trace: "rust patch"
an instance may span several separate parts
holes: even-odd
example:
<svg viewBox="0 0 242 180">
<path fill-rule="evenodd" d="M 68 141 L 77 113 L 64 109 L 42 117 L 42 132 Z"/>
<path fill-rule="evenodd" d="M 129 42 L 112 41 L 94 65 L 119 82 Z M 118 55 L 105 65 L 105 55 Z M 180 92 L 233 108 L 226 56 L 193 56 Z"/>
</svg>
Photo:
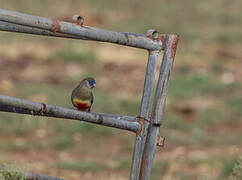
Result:
<svg viewBox="0 0 242 180">
<path fill-rule="evenodd" d="M 142 131 L 143 131 L 144 127 L 144 124 L 142 120 L 146 119 L 139 116 L 135 117 L 138 119 L 138 123 L 139 123 L 141 128 L 140 129 L 140 130 L 135 133 L 137 134 L 135 135 L 140 136 Z"/>
<path fill-rule="evenodd" d="M 172 41 L 171 45 L 171 49 L 170 53 L 169 58 L 174 59 L 176 52 L 178 41 L 179 37 L 178 39 L 178 36 L 175 36 Z"/>
<path fill-rule="evenodd" d="M 141 166 L 139 178 L 139 180 L 142 180 L 143 178 L 144 173 L 146 164 L 147 164 L 146 153 L 144 153 L 143 156 Z"/>
<path fill-rule="evenodd" d="M 146 34 L 146 37 L 150 39 L 155 42 L 160 43 L 162 44 L 161 49 L 162 50 L 164 50 L 166 47 L 166 43 L 168 35 L 166 34 L 160 34 L 155 30 L 151 31 L 153 30 L 148 30 Z"/>
<path fill-rule="evenodd" d="M 162 49 L 163 51 L 166 47 L 166 45 L 167 35 L 162 35 L 161 34 L 160 39 L 162 43 Z"/>
<path fill-rule="evenodd" d="M 157 138 L 157 146 L 162 147 L 163 148 L 165 144 L 165 137 L 159 136 Z"/>
<path fill-rule="evenodd" d="M 52 32 L 56 32 L 60 31 L 60 25 L 58 20 L 54 19 L 52 19 L 53 23 L 53 26 L 51 30 Z"/>
</svg>

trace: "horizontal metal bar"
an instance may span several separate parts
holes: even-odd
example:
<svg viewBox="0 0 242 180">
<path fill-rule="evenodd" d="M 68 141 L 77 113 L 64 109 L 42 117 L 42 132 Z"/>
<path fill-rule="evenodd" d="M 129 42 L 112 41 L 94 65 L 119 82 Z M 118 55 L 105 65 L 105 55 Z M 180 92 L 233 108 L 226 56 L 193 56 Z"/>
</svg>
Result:
<svg viewBox="0 0 242 180">
<path fill-rule="evenodd" d="M 89 113 L 71 109 L 40 103 L 34 102 L 27 100 L 17 98 L 1 95 L 0 96 L 0 111 L 19 113 L 34 115 L 61 118 L 76 120 L 80 120 L 83 121 L 102 125 L 126 130 L 134 132 L 136 132 L 140 130 L 140 125 L 136 120 L 135 122 L 136 117 L 124 116 L 119 116 L 110 114 L 98 113 Z"/>
<path fill-rule="evenodd" d="M 50 36 L 66 38 L 79 39 L 83 39 L 78 36 L 70 35 L 61 33 L 53 32 L 46 30 L 32 27 L 20 25 L 6 22 L 2 21 L 0 21 L 0 30 L 3 31 L 12 32 L 23 33 L 39 35 Z"/>
<path fill-rule="evenodd" d="M 10 178 L 8 175 L 8 178 L 21 179 L 23 178 L 24 175 L 24 179 L 29 180 L 66 180 L 63 178 L 61 178 L 49 176 L 41 174 L 30 172 L 22 170 L 17 169 L 17 168 L 15 169 L 11 167 L 10 168 L 0 165 L 0 174 L 5 171 L 7 173 L 3 173 L 5 174 L 8 173 L 12 175 Z"/>
<path fill-rule="evenodd" d="M 54 32 L 62 33 L 70 35 L 78 36 L 80 40 L 81 39 L 85 39 L 113 43 L 128 46 L 144 49 L 153 50 L 160 50 L 164 48 L 162 45 L 167 35 L 160 35 L 156 37 L 150 36 L 150 34 L 145 35 L 141 34 L 122 32 L 111 31 L 98 28 L 91 27 L 79 25 L 73 23 L 61 21 L 56 20 L 42 17 L 34 16 L 22 13 L 1 9 L 0 10 L 0 21 L 32 27 L 38 28 Z"/>
<path fill-rule="evenodd" d="M 35 115 L 51 117 L 56 117 L 52 114 L 42 113 L 31 110 L 21 108 L 17 107 L 2 105 L 0 101 L 0 111 L 9 112 L 11 112 L 23 114 Z M 134 122 L 137 122 L 137 118 L 132 116 L 123 116 L 111 114 L 100 113 L 96 113 L 92 112 L 92 114 L 96 114 L 98 115 L 105 116 L 118 119 L 118 120 L 122 120 Z"/>
</svg>

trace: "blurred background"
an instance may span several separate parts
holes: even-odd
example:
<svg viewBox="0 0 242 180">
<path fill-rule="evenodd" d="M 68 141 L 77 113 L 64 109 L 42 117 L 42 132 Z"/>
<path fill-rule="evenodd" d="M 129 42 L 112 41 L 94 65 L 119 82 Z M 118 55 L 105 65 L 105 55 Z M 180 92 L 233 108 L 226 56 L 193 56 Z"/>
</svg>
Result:
<svg viewBox="0 0 242 180">
<path fill-rule="evenodd" d="M 242 24 L 241 1 L 213 0 L 194 1 L 166 0 L 139 1 L 135 0 L 104 0 L 100 1 L 78 0 L 61 1 L 57 0 L 43 0 L 39 1 L 25 0 L 0 0 L 0 8 L 17 11 L 40 16 L 49 17 L 65 20 L 70 20 L 73 14 L 81 14 L 85 20 L 85 25 L 120 31 L 143 33 L 152 27 L 162 33 L 175 33 L 180 35 L 180 39 L 170 84 L 163 126 L 161 128 L 161 135 L 166 137 L 165 148 L 157 150 L 151 180 L 194 179 L 227 179 L 231 173 L 235 163 L 242 152 L 242 137 L 241 133 L 242 125 L 242 70 L 242 50 Z M 88 76 L 94 76 L 97 81 L 93 111 L 134 116 L 138 115 L 144 80 L 147 57 L 146 51 L 111 44 L 28 35 L 4 32 L 0 32 L 0 94 L 67 107 L 71 107 L 70 96 L 71 91 L 82 78 Z M 0 112 L 0 163 L 15 163 L 32 171 L 72 179 L 93 180 L 91 179 L 120 180 L 128 179 L 134 142 L 134 137 L 132 133 L 126 132 L 120 130 L 64 120 L 56 120 L 52 118 L 36 117 Z"/>
</svg>

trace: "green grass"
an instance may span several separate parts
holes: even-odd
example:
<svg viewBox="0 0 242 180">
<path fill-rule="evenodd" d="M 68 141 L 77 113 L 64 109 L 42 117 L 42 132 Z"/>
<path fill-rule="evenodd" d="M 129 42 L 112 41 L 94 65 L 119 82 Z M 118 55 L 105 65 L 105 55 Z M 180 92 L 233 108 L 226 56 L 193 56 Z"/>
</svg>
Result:
<svg viewBox="0 0 242 180">
<path fill-rule="evenodd" d="M 190 75 L 184 75 L 177 77 L 173 78 L 169 90 L 169 94 L 172 98 L 187 99 L 200 96 L 217 95 L 222 95 L 229 92 L 234 89 L 236 88 L 236 86 L 232 84 L 227 85 L 223 83 L 218 80 L 211 77 L 207 75 L 201 74 L 194 74 Z"/>
<path fill-rule="evenodd" d="M 150 179 L 154 180 L 158 180 L 162 179 L 162 177 L 166 172 L 168 169 L 170 165 L 170 164 L 169 160 L 163 160 L 162 162 L 154 163 L 152 170 L 151 176 Z"/>
<path fill-rule="evenodd" d="M 70 104 L 69 101 L 70 103 L 69 97 L 71 93 L 71 88 L 64 87 L 61 85 L 58 86 L 46 83 L 21 83 L 23 84 L 18 84 L 17 83 L 16 88 L 18 88 L 17 94 L 16 96 L 20 98 L 27 98 L 35 96 L 44 95 L 47 97 L 48 101 L 47 103 L 53 103 L 53 104 L 62 106 Z"/>
<path fill-rule="evenodd" d="M 92 64 L 90 63 L 95 63 L 96 57 L 94 51 L 92 51 L 85 49 L 84 50 L 80 48 L 81 49 L 74 48 L 73 46 L 75 45 L 71 45 L 71 46 L 66 47 L 54 53 L 53 58 L 57 59 L 58 61 L 61 60 L 65 62 L 72 63 L 78 63 L 82 64 L 87 63 Z"/>
<path fill-rule="evenodd" d="M 239 120 L 242 116 L 241 105 L 242 107 L 242 99 L 241 94 L 235 94 L 231 96 L 229 96 L 228 95 L 227 100 L 226 102 L 227 106 L 231 111 L 231 117 L 235 117 L 233 119 Z"/>
<path fill-rule="evenodd" d="M 0 135 L 13 134 L 21 137 L 22 135 L 34 132 L 40 124 L 38 120 L 40 118 L 30 116 L 17 114 L 9 113 L 3 113 L 2 111 L 0 118 L 1 125 L 0 128 Z"/>
<path fill-rule="evenodd" d="M 191 130 L 194 126 L 194 124 L 190 123 L 184 122 L 180 116 L 178 115 L 180 114 L 172 113 L 166 113 L 166 114 L 163 121 L 165 123 L 163 123 L 165 127 L 178 130 L 180 131 L 187 132 Z"/>
<path fill-rule="evenodd" d="M 111 135 L 113 131 L 111 131 L 113 130 L 107 127 L 104 127 L 88 123 L 84 123 L 86 122 L 82 123 L 79 123 L 81 124 L 74 127 L 73 128 L 73 132 L 76 132 L 89 135 L 93 135 L 106 136 Z"/>
<path fill-rule="evenodd" d="M 56 150 L 62 150 L 76 146 L 75 145 L 75 143 L 72 137 L 72 136 L 64 134 L 66 133 L 61 133 L 61 135 L 57 137 L 53 138 L 53 139 L 50 143 L 52 147 Z"/>
<path fill-rule="evenodd" d="M 223 161 L 222 164 L 221 170 L 220 177 L 226 179 L 230 176 L 236 163 L 238 159 L 238 157 L 233 157 L 229 159 Z"/>
<path fill-rule="evenodd" d="M 232 172 L 229 177 L 230 180 L 237 180 L 242 179 L 242 157 L 238 157 L 240 158 L 237 158 L 236 163 L 234 163 L 234 168 L 233 166 Z"/>
<path fill-rule="evenodd" d="M 5 151 L 8 152 L 25 152 L 33 148 L 29 148 L 31 147 L 25 144 L 23 145 L 18 145 L 14 142 L 1 142 L 0 144 L 0 148 Z"/>
<path fill-rule="evenodd" d="M 131 163 L 130 161 L 122 160 L 120 161 L 119 161 L 109 164 L 104 161 L 105 162 L 101 163 L 93 161 L 60 161 L 56 163 L 56 166 L 59 168 L 69 170 L 74 170 L 82 172 L 93 172 L 105 170 L 117 170 L 122 171 L 126 170 L 126 171 L 130 169 Z M 160 164 L 157 164 L 157 166 L 159 165 L 160 167 Z"/>
<path fill-rule="evenodd" d="M 10 164 L 4 163 L 2 167 L 4 167 L 3 170 L 0 170 L 0 179 L 3 180 L 26 180 L 27 174 L 25 171 L 26 171 L 26 168 L 20 167 L 14 164 Z"/>
<path fill-rule="evenodd" d="M 215 145 L 214 138 L 212 138 L 208 135 L 206 131 L 205 131 L 199 127 L 195 127 L 194 130 L 193 128 L 189 134 L 189 138 L 188 138 L 186 143 L 191 144 L 189 145 L 199 146 L 201 144 L 208 146 L 212 146 L 214 143 Z M 215 139 L 217 138 L 216 136 Z"/>
<path fill-rule="evenodd" d="M 56 165 L 58 168 L 68 170 L 73 170 L 83 172 L 94 172 L 99 171 L 105 169 L 105 166 L 104 165 L 97 162 L 93 162 L 87 161 L 89 162 L 81 161 L 79 162 L 58 162 Z"/>
<path fill-rule="evenodd" d="M 124 161 L 119 161 L 117 166 L 114 168 L 117 170 L 130 170 L 131 166 L 131 161 L 129 160 L 130 161 L 125 160 L 127 161 L 122 160 Z"/>
<path fill-rule="evenodd" d="M 114 114 L 132 115 L 136 115 L 139 108 L 139 100 L 135 99 L 132 99 L 128 100 L 122 99 L 117 96 L 111 95 L 109 95 L 105 92 L 95 90 L 95 97 L 94 101 L 93 110 L 97 112 L 102 112 Z"/>
<path fill-rule="evenodd" d="M 216 107 L 212 107 L 204 109 L 200 111 L 197 120 L 196 125 L 198 125 L 203 128 L 209 127 L 210 126 L 215 127 L 213 126 L 219 125 L 227 121 L 228 123 L 229 119 L 228 121 L 225 114 L 222 110 L 221 107 L 219 108 L 215 106 Z"/>
<path fill-rule="evenodd" d="M 190 168 L 195 168 L 195 169 L 202 166 L 204 167 L 211 168 L 215 168 L 219 170 L 219 176 L 215 179 L 221 179 L 225 180 L 229 178 L 229 177 L 233 171 L 234 166 L 235 168 L 236 163 L 238 160 L 239 159 L 238 156 L 226 156 L 216 155 L 211 157 L 205 152 L 204 151 L 204 155 L 208 155 L 201 158 L 195 159 L 197 158 L 191 159 L 189 160 L 187 164 Z M 209 175 L 207 175 L 203 177 L 206 179 L 210 178 L 209 177 Z M 202 176 L 202 174 L 200 174 L 199 177 L 200 179 Z"/>
<path fill-rule="evenodd" d="M 218 61 L 213 61 L 215 60 L 211 61 L 211 66 L 210 64 L 211 68 L 211 71 L 216 74 L 220 74 L 224 72 L 225 72 L 226 68 L 222 65 L 224 64 L 222 64 Z"/>
</svg>

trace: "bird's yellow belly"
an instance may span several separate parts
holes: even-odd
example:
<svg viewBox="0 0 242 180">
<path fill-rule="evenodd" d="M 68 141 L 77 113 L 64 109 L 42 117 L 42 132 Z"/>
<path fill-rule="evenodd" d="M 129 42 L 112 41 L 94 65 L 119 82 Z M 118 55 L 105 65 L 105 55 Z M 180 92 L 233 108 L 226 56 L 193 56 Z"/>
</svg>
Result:
<svg viewBox="0 0 242 180">
<path fill-rule="evenodd" d="M 89 100 L 81 100 L 77 98 L 74 98 L 73 101 L 74 104 L 77 108 L 82 109 L 89 109 L 91 106 L 91 101 Z"/>
</svg>

